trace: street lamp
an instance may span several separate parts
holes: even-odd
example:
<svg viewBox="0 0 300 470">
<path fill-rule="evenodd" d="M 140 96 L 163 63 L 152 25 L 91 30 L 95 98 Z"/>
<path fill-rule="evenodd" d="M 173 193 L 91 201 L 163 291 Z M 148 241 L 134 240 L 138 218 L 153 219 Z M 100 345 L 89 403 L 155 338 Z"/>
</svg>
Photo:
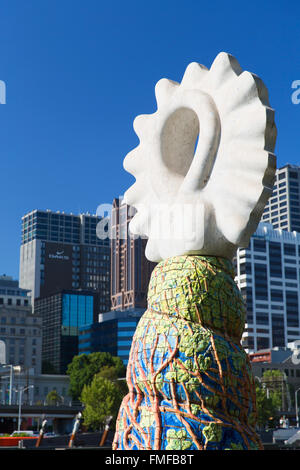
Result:
<svg viewBox="0 0 300 470">
<path fill-rule="evenodd" d="M 298 409 L 297 394 L 299 392 L 300 388 L 298 388 L 295 392 L 295 401 L 296 417 L 296 426 L 298 429 L 299 425 L 299 420 Z"/>
<path fill-rule="evenodd" d="M 265 382 L 262 382 L 262 379 L 257 376 L 255 376 L 255 380 L 256 378 L 260 383 L 262 386 L 263 390 L 266 390 L 267 396 L 268 400 L 269 398 L 269 388 L 267 387 Z"/>
<path fill-rule="evenodd" d="M 24 387 L 19 389 L 19 404 L 18 421 L 18 432 L 20 431 L 21 423 L 21 415 L 22 397 L 22 393 L 26 390 L 35 386 L 31 385 L 30 386 Z"/>
<path fill-rule="evenodd" d="M 21 366 L 15 366 L 8 364 L 4 364 L 1 366 L 5 368 L 9 367 L 10 369 L 10 379 L 9 404 L 10 406 L 12 403 L 12 396 L 13 378 L 13 371 L 16 372 L 20 372 L 21 370 Z"/>
</svg>

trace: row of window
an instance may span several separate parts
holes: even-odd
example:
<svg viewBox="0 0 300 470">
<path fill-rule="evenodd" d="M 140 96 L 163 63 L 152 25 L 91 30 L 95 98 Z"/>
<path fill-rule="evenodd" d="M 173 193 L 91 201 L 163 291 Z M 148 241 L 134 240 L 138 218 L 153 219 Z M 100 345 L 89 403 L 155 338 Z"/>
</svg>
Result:
<svg viewBox="0 0 300 470">
<path fill-rule="evenodd" d="M 27 299 L 15 299 L 15 301 L 14 303 L 12 298 L 6 298 L 0 297 L 0 305 L 5 305 L 3 304 L 9 305 L 24 306 L 28 306 L 29 304 L 29 300 Z"/>
</svg>

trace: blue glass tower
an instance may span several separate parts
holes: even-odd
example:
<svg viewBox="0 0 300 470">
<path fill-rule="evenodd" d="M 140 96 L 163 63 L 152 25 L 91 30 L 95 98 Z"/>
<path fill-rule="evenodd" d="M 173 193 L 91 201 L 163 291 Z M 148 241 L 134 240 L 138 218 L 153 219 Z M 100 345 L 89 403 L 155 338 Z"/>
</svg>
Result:
<svg viewBox="0 0 300 470">
<path fill-rule="evenodd" d="M 88 291 L 73 291 L 64 290 L 44 298 L 36 299 L 35 311 L 42 317 L 43 335 L 42 357 L 44 373 L 49 371 L 60 374 L 65 374 L 68 366 L 71 362 L 74 356 L 78 354 L 78 343 L 79 329 L 92 324 L 95 320 L 97 312 L 97 302 L 96 295 Z"/>
</svg>

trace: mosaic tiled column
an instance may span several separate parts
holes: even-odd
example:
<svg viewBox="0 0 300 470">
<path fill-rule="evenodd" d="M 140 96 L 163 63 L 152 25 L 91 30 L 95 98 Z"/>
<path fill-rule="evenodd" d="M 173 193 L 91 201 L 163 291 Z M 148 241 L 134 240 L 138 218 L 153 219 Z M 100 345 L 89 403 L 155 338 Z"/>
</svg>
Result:
<svg viewBox="0 0 300 470">
<path fill-rule="evenodd" d="M 248 358 L 240 343 L 245 321 L 245 310 L 240 292 L 235 283 L 232 263 L 224 258 L 201 256 L 178 256 L 160 262 L 153 271 L 148 290 L 148 308 L 140 320 L 133 339 L 127 371 L 128 394 L 123 400 L 117 421 L 113 449 L 128 450 L 207 450 L 262 449 L 261 443 L 255 431 L 256 413 L 254 382 Z"/>
</svg>

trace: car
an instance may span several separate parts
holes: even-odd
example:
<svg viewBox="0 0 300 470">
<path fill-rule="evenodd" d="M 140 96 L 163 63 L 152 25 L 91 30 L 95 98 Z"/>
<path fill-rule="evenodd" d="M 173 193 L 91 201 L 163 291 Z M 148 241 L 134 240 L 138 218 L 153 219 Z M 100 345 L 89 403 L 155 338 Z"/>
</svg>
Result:
<svg viewBox="0 0 300 470">
<path fill-rule="evenodd" d="M 16 437 L 20 435 L 25 437 L 26 436 L 31 437 L 29 436 L 35 437 L 39 434 L 32 430 L 21 430 L 19 431 L 13 431 L 13 433 L 9 436 Z"/>
</svg>

